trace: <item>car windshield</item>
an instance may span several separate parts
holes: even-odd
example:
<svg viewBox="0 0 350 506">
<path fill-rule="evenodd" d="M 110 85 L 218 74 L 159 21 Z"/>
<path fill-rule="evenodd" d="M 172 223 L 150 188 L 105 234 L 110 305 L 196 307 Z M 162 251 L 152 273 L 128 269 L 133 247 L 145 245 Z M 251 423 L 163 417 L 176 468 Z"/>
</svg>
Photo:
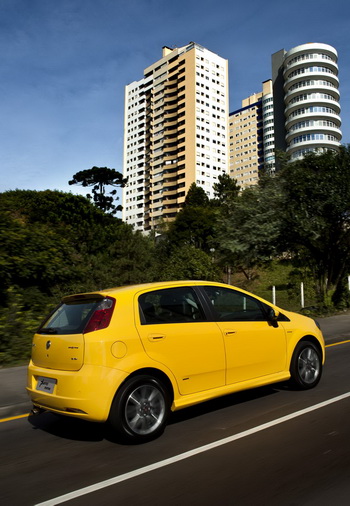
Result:
<svg viewBox="0 0 350 506">
<path fill-rule="evenodd" d="M 98 306 L 101 302 L 101 300 L 88 300 L 73 301 L 63 303 L 55 309 L 53 313 L 48 318 L 41 326 L 37 332 L 41 334 L 74 334 L 83 333 L 85 326 Z"/>
</svg>

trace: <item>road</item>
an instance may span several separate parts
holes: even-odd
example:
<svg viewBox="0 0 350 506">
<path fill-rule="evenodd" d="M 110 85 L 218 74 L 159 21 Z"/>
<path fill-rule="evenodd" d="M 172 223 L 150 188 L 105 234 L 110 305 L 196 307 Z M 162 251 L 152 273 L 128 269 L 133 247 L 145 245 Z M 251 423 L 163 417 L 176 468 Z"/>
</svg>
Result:
<svg viewBox="0 0 350 506">
<path fill-rule="evenodd" d="M 0 424 L 1 476 L 0 504 L 8 506 L 64 503 L 56 498 L 71 492 L 75 497 L 64 502 L 70 506 L 139 505 L 244 505 L 275 506 L 348 505 L 350 494 L 350 440 L 349 436 L 350 414 L 350 342 L 335 345 L 334 339 L 328 339 L 331 345 L 327 349 L 327 361 L 322 380 L 316 389 L 304 392 L 291 390 L 282 385 L 267 387 L 233 395 L 192 408 L 175 413 L 163 436 L 155 441 L 144 445 L 124 446 L 115 442 L 104 426 L 98 425 L 45 413 L 36 417 L 24 418 Z M 100 482 L 109 479 L 113 482 L 108 486 Z M 80 490 L 93 485 L 91 490 Z"/>
</svg>

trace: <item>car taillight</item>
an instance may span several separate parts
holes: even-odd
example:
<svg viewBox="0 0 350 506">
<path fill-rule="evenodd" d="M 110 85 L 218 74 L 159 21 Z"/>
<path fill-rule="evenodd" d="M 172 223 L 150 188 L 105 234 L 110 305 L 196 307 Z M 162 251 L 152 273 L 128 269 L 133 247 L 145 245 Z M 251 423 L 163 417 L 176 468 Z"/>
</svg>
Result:
<svg viewBox="0 0 350 506">
<path fill-rule="evenodd" d="M 92 315 L 84 330 L 84 333 L 87 333 L 95 331 L 106 328 L 110 323 L 114 308 L 115 304 L 115 300 L 107 296 L 98 306 Z"/>
</svg>

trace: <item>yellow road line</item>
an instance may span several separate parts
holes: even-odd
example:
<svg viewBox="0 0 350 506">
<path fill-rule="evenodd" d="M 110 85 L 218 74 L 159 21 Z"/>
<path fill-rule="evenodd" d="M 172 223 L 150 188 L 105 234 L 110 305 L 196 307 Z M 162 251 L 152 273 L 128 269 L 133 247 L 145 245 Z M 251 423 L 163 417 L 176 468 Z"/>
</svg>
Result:
<svg viewBox="0 0 350 506">
<path fill-rule="evenodd" d="M 348 343 L 350 342 L 350 340 L 346 340 L 344 341 L 338 342 L 330 344 L 329 344 L 325 346 L 326 348 L 329 347 L 335 346 L 343 344 Z"/>
<path fill-rule="evenodd" d="M 12 417 L 1 419 L 0 418 L 0 423 L 14 420 L 27 417 L 29 416 L 29 413 L 26 413 L 26 414 L 14 416 Z"/>
</svg>

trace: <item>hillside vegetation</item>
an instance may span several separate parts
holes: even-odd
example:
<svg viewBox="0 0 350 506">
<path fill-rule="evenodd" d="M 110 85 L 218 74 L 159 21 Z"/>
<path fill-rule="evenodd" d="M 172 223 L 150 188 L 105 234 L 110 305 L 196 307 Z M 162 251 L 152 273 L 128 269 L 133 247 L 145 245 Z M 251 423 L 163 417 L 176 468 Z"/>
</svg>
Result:
<svg viewBox="0 0 350 506">
<path fill-rule="evenodd" d="M 347 280 L 350 270 L 350 147 L 342 147 L 339 153 L 310 154 L 301 161 L 286 164 L 275 178 L 262 177 L 259 185 L 240 192 L 236 182 L 226 175 L 220 176 L 214 187 L 215 199 L 209 200 L 203 189 L 193 184 L 189 190 L 183 207 L 171 224 L 163 224 L 156 235 L 144 236 L 112 215 L 104 212 L 84 197 L 50 190 L 42 191 L 16 190 L 0 194 L 0 366 L 24 363 L 29 358 L 32 336 L 44 316 L 57 305 L 63 295 L 129 284 L 178 279 L 202 279 L 229 282 L 272 301 L 272 286 L 276 291 L 276 304 L 287 309 L 301 311 L 300 282 L 304 282 L 306 312 L 320 313 L 350 307 Z"/>
</svg>

